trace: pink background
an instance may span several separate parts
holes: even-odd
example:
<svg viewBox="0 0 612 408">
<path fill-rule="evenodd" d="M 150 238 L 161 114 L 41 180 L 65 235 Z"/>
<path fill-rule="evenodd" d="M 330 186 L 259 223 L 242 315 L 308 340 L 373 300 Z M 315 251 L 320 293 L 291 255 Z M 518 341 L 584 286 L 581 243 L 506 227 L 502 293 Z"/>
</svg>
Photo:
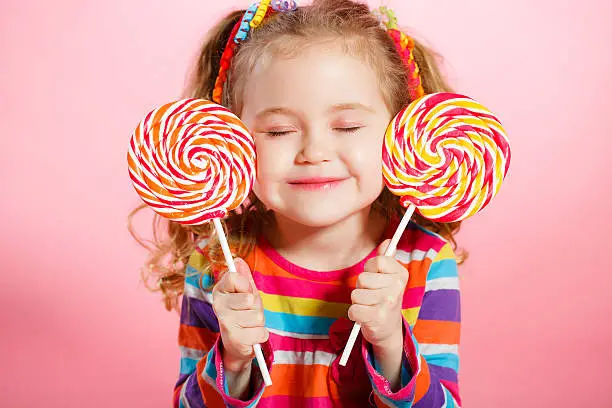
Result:
<svg viewBox="0 0 612 408">
<path fill-rule="evenodd" d="M 145 256 L 126 232 L 126 214 L 139 202 L 127 178 L 125 154 L 130 133 L 145 112 L 180 95 L 187 69 L 206 28 L 232 5 L 247 6 L 247 1 L 190 0 L 64 1 L 0 1 L 0 198 L 0 240 L 2 280 L 0 286 L 0 407 L 167 407 L 178 373 L 177 316 L 164 310 L 157 296 L 148 293 L 139 282 L 138 268 Z M 509 178 L 492 206 L 466 224 L 459 240 L 472 254 L 463 270 L 462 392 L 466 407 L 602 407 L 612 403 L 609 386 L 612 357 L 611 280 L 612 226 L 608 212 L 611 198 L 612 108 L 608 98 L 612 90 L 612 58 L 609 50 L 611 5 L 608 0 L 565 1 L 413 0 L 409 2 L 392 1 L 402 24 L 411 27 L 447 58 L 447 71 L 456 89 L 481 101 L 500 116 L 512 139 L 513 161 Z"/>
</svg>

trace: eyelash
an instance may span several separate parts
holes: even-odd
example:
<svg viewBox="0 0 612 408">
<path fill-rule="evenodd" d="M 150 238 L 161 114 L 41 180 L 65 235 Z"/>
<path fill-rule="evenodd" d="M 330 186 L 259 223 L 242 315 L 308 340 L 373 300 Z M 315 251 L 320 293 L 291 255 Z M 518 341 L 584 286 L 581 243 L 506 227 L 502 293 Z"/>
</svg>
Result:
<svg viewBox="0 0 612 408">
<path fill-rule="evenodd" d="M 349 127 L 347 128 L 336 128 L 335 130 L 339 131 L 343 133 L 351 134 L 356 132 L 362 128 L 363 127 Z M 293 132 L 289 131 L 275 132 L 269 131 L 271 132 L 266 132 L 266 134 L 272 137 L 278 137 L 286 135 Z"/>
<path fill-rule="evenodd" d="M 335 129 L 340 131 L 343 133 L 354 133 L 361 129 L 363 127 L 361 127 L 355 126 L 357 127 L 353 127 L 341 128 Z"/>
<path fill-rule="evenodd" d="M 287 134 L 292 133 L 293 132 L 288 131 L 276 132 L 269 131 L 271 132 L 266 132 L 267 135 L 272 137 L 276 137 L 283 136 Z"/>
</svg>

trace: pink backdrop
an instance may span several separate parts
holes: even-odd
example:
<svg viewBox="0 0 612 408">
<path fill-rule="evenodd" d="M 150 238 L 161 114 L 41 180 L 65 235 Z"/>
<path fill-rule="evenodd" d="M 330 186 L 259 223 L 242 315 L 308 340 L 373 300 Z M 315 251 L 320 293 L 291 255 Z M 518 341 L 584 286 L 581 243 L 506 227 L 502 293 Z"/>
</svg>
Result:
<svg viewBox="0 0 612 408">
<path fill-rule="evenodd" d="M 125 154 L 130 133 L 145 111 L 180 95 L 187 67 L 206 28 L 231 4 L 246 6 L 247 1 L 184 0 L 64 1 L 0 1 L 0 126 L 3 141 L 0 147 L 0 239 L 2 282 L 0 286 L 0 407 L 167 407 L 178 372 L 177 315 L 165 312 L 158 298 L 140 286 L 137 269 L 145 257 L 126 232 L 126 214 L 138 201 L 127 178 Z M 606 210 L 611 199 L 612 106 L 607 98 L 612 90 L 612 58 L 609 51 L 611 5 L 609 1 L 512 1 L 392 1 L 401 22 L 413 28 L 448 59 L 448 75 L 457 89 L 483 102 L 501 117 L 512 139 L 513 161 L 509 178 L 491 207 L 465 225 L 459 241 L 471 251 L 471 258 L 463 270 L 462 392 L 466 407 L 602 407 L 612 403 L 609 387 L 612 332 L 609 255 L 612 251 L 612 225 Z"/>
</svg>

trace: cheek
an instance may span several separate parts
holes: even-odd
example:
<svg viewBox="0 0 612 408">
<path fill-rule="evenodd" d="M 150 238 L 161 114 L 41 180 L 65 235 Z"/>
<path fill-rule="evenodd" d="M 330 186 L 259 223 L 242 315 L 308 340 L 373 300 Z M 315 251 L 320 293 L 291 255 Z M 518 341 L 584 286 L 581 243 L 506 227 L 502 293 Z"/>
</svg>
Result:
<svg viewBox="0 0 612 408">
<path fill-rule="evenodd" d="M 260 185 L 264 187 L 271 182 L 285 178 L 288 170 L 293 162 L 293 158 L 291 155 L 291 149 L 286 146 L 282 146 L 278 141 L 264 140 L 258 140 L 256 137 L 257 173 L 257 178 Z"/>
<path fill-rule="evenodd" d="M 354 143 L 345 149 L 344 153 L 346 160 L 349 164 L 352 173 L 360 178 L 377 178 L 381 176 L 382 172 L 382 138 L 379 142 L 376 138 L 371 138 L 361 143 Z"/>
<path fill-rule="evenodd" d="M 266 152 L 262 152 L 261 155 L 258 151 L 256 164 L 257 166 L 257 176 L 253 185 L 253 191 L 257 197 L 267 205 L 269 205 L 269 196 L 272 194 L 274 182 L 278 177 L 276 173 L 278 170 L 274 165 L 270 165 L 270 161 L 266 159 Z"/>
<path fill-rule="evenodd" d="M 374 197 L 378 196 L 384 187 L 384 183 L 382 175 L 382 147 L 383 139 L 370 135 L 370 137 L 360 140 L 360 143 L 353 143 L 344 149 L 345 160 L 351 173 L 357 180 L 360 190 L 369 197 Z"/>
</svg>

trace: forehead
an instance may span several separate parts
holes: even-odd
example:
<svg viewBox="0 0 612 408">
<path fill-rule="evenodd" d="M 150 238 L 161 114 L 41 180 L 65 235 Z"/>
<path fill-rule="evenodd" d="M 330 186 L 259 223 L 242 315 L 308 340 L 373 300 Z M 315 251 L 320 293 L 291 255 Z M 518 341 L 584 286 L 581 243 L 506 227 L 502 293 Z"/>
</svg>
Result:
<svg viewBox="0 0 612 408">
<path fill-rule="evenodd" d="M 283 56 L 268 52 L 260 58 L 245 83 L 242 115 L 248 117 L 272 106 L 285 106 L 307 112 L 315 113 L 326 111 L 329 106 L 351 103 L 367 105 L 381 111 L 387 111 L 380 88 L 380 82 L 376 73 L 364 58 L 350 54 L 337 42 L 327 42 L 305 47 L 298 55 Z"/>
</svg>

